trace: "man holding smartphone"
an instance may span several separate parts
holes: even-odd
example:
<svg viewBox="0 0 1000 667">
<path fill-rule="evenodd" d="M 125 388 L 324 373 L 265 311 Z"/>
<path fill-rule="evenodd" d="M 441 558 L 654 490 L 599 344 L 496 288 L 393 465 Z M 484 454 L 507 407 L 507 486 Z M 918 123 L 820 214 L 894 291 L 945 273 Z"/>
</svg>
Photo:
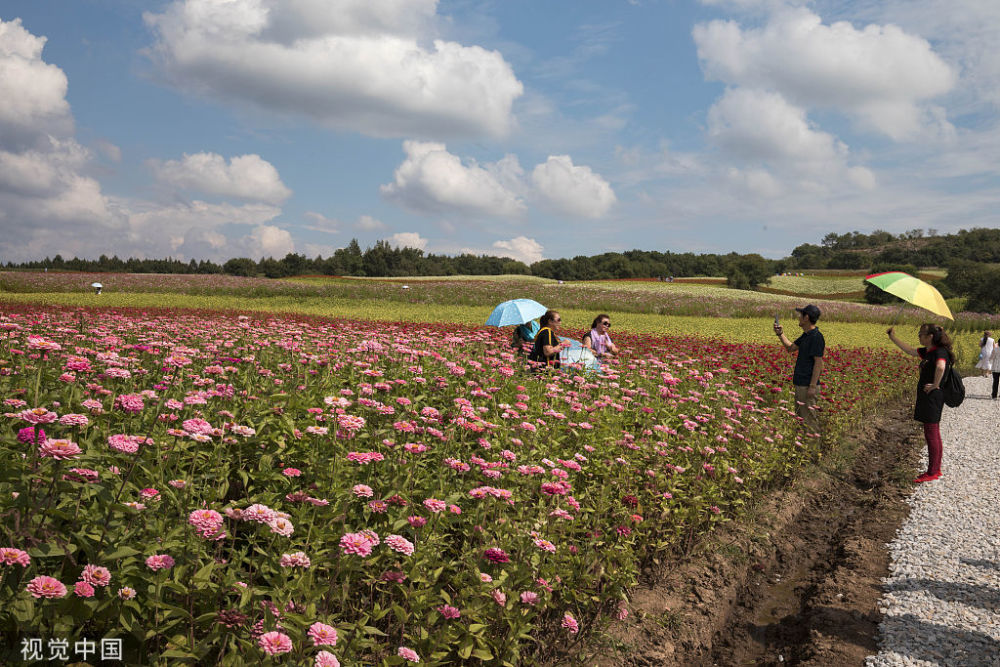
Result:
<svg viewBox="0 0 1000 667">
<path fill-rule="evenodd" d="M 774 331 L 784 348 L 790 352 L 798 352 L 793 374 L 796 412 L 812 433 L 820 433 L 819 423 L 814 408 L 819 392 L 819 381 L 823 368 L 823 355 L 825 351 L 825 339 L 816 325 L 821 313 L 818 307 L 811 304 L 794 310 L 799 314 L 799 326 L 803 332 L 793 343 L 783 334 L 783 328 L 775 316 Z"/>
</svg>

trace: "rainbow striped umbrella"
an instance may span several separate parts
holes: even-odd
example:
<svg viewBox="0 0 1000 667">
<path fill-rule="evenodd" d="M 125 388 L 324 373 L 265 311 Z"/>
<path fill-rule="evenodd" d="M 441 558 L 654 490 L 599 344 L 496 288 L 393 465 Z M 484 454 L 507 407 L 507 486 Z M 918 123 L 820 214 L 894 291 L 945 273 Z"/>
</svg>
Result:
<svg viewBox="0 0 1000 667">
<path fill-rule="evenodd" d="M 926 282 L 903 272 L 883 272 L 866 276 L 865 281 L 911 304 L 948 319 L 955 320 L 946 302 L 938 290 Z"/>
</svg>

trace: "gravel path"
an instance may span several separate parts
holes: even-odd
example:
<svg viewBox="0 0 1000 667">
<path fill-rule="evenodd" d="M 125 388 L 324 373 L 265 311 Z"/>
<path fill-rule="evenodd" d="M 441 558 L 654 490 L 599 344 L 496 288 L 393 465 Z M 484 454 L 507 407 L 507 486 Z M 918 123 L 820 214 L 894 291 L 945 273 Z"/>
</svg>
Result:
<svg viewBox="0 0 1000 667">
<path fill-rule="evenodd" d="M 941 480 L 917 485 L 908 500 L 912 512 L 889 547 L 892 562 L 880 608 L 885 617 L 880 626 L 879 653 L 866 659 L 866 667 L 943 665 L 965 667 L 1000 666 L 1000 402 L 990 399 L 991 379 L 976 377 L 965 378 L 967 398 L 958 409 L 945 408 L 941 429 L 944 448 Z"/>
</svg>

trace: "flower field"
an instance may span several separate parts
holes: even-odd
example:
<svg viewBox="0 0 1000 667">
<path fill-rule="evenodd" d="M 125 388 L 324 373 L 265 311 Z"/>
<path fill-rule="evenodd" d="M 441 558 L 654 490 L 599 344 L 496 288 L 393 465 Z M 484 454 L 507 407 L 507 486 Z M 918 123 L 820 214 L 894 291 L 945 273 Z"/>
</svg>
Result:
<svg viewBox="0 0 1000 667">
<path fill-rule="evenodd" d="M 628 593 L 642 565 L 670 558 L 713 525 L 740 515 L 765 490 L 820 453 L 819 440 L 801 432 L 789 404 L 791 358 L 777 348 L 692 338 L 617 334 L 628 355 L 601 374 L 527 372 L 506 345 L 506 331 L 465 326 L 4 305 L 0 307 L 0 398 L 5 402 L 0 442 L 0 622 L 11 656 L 25 636 L 123 637 L 130 663 L 421 664 L 515 664 L 542 659 L 569 645 L 600 617 L 628 614 Z M 832 346 L 827 353 L 826 391 L 820 403 L 829 443 L 881 403 L 909 389 L 914 370 L 902 355 Z"/>
</svg>

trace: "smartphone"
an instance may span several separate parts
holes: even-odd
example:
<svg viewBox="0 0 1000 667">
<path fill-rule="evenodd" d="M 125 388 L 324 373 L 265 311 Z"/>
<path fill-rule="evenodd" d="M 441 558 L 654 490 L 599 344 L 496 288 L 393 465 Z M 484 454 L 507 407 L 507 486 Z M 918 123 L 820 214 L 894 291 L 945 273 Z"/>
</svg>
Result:
<svg viewBox="0 0 1000 667">
<path fill-rule="evenodd" d="M 780 325 L 779 318 L 778 314 L 776 312 L 774 319 L 774 324 L 775 326 L 779 326 Z"/>
</svg>

